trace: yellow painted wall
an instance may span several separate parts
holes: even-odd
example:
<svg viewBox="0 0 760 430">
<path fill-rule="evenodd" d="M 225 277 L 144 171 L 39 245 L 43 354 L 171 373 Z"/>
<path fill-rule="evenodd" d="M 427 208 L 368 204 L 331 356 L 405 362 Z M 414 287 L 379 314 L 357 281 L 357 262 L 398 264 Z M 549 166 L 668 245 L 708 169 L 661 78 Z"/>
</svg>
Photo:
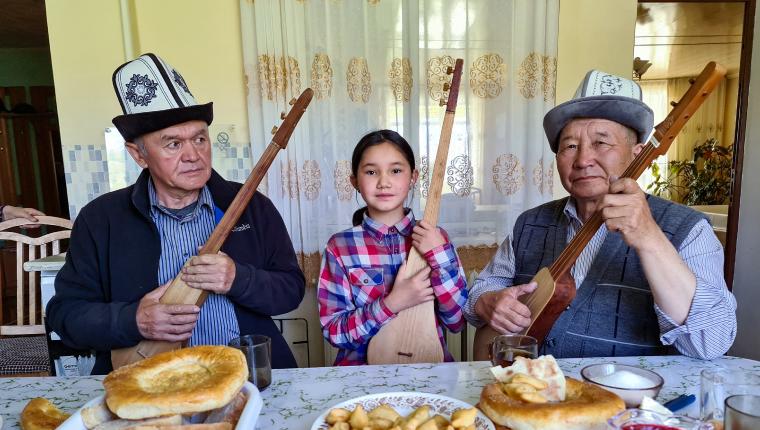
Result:
<svg viewBox="0 0 760 430">
<path fill-rule="evenodd" d="M 238 125 L 241 132 L 240 139 L 247 140 L 247 118 L 240 32 L 239 4 L 237 0 L 218 0 L 211 2 L 203 0 L 131 0 L 131 9 L 135 14 L 133 24 L 136 54 L 153 52 L 163 57 L 181 72 L 199 102 L 215 101 L 215 121 Z M 62 124 L 62 137 L 65 143 L 75 142 L 102 143 L 102 128 L 109 125 L 112 117 L 120 113 L 111 82 L 113 70 L 128 59 L 124 53 L 121 26 L 120 2 L 116 0 L 48 0 L 46 4 L 55 82 Z M 83 94 L 82 88 L 88 88 L 87 94 Z"/>
<path fill-rule="evenodd" d="M 237 141 L 248 142 L 248 125 L 242 54 L 239 0 L 160 0 L 134 0 L 137 49 L 140 53 L 152 52 L 161 56 L 181 72 L 198 102 L 214 101 L 215 124 L 235 124 Z"/>
<path fill-rule="evenodd" d="M 67 184 L 72 217 L 87 202 L 108 190 L 97 186 L 93 189 L 93 177 L 104 169 L 97 164 L 98 155 L 90 160 L 87 150 L 104 151 L 104 128 L 111 126 L 111 119 L 121 113 L 111 82 L 111 76 L 116 67 L 144 52 L 152 52 L 161 56 L 180 71 L 199 102 L 213 101 L 215 113 L 214 125 L 234 125 L 233 143 L 248 145 L 248 127 L 241 45 L 239 7 L 239 0 L 123 0 L 131 20 L 131 38 L 134 53 L 125 53 L 120 0 L 47 0 L 46 7 L 53 73 L 58 105 L 63 152 L 71 182 Z M 71 157 L 77 157 L 83 168 L 72 172 Z"/>
<path fill-rule="evenodd" d="M 557 82 L 557 104 L 570 99 L 587 71 L 592 68 L 629 78 L 632 74 L 635 27 L 637 4 L 637 0 L 560 0 Z"/>
<path fill-rule="evenodd" d="M 46 0 L 46 10 L 51 58 L 62 141 L 63 146 L 86 145 L 102 145 L 104 128 L 111 125 L 111 119 L 121 112 L 115 97 L 111 80 L 111 75 L 116 66 L 122 63 L 124 57 L 118 1 L 80 0 Z"/>
<path fill-rule="evenodd" d="M 556 91 L 556 102 L 559 104 L 571 98 L 585 75 L 590 69 L 596 69 L 628 78 L 632 75 L 632 70 L 637 0 L 560 0 L 559 19 L 559 32 Z M 567 195 L 555 170 L 554 187 L 554 197 L 559 198 Z"/>
</svg>

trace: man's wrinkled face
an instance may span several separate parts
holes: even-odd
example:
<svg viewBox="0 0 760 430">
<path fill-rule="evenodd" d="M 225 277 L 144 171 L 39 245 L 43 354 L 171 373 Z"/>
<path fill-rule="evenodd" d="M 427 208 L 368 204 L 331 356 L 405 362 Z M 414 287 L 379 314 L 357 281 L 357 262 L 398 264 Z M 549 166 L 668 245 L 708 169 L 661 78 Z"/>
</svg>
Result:
<svg viewBox="0 0 760 430">
<path fill-rule="evenodd" d="M 636 134 L 630 129 L 616 122 L 604 119 L 584 119 L 574 119 L 565 126 L 560 134 L 556 158 L 559 173 L 563 187 L 574 197 L 579 200 L 595 200 L 608 192 L 610 176 L 620 176 L 643 147 L 637 140 Z"/>
<path fill-rule="evenodd" d="M 211 171 L 211 147 L 208 132 L 208 125 L 203 121 L 196 120 L 186 122 L 147 134 L 133 142 L 128 142 L 127 147 L 131 155 L 140 166 L 149 169 L 155 186 L 158 192 L 169 193 L 176 195 L 182 195 L 199 190 L 204 186 L 210 177 Z"/>
</svg>

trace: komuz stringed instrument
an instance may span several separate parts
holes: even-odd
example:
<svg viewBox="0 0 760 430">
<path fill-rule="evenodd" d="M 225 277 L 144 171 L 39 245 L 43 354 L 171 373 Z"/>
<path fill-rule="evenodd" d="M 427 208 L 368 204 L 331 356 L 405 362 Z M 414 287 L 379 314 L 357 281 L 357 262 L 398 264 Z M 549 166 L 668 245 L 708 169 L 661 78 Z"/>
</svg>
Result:
<svg viewBox="0 0 760 430">
<path fill-rule="evenodd" d="M 371 339 L 368 348 L 368 364 L 399 364 L 429 362 L 442 362 L 445 357 L 438 336 L 434 301 L 429 301 L 401 311 L 394 318 L 382 327 Z M 453 68 L 449 67 L 447 73 L 452 75 L 451 85 L 444 84 L 444 89 L 449 91 L 448 101 L 440 100 L 441 106 L 446 105 L 442 129 L 431 178 L 423 219 L 433 226 L 437 226 L 442 189 L 453 125 L 463 65 L 463 59 L 457 59 Z M 415 275 L 428 266 L 427 262 L 413 246 L 408 253 L 405 273 L 400 271 L 396 276 L 408 278 Z"/>
<path fill-rule="evenodd" d="M 524 333 L 536 338 L 540 346 L 562 312 L 570 305 L 576 294 L 575 282 L 569 272 L 578 257 L 603 223 L 601 215 L 598 211 L 585 223 L 550 267 L 541 269 L 532 280 L 539 285 L 532 293 L 522 296 L 519 300 L 527 306 L 531 313 L 531 324 Z M 637 179 L 655 158 L 666 153 L 672 142 L 689 119 L 698 109 L 726 74 L 726 68 L 714 62 L 709 62 L 666 118 L 656 126 L 653 136 L 620 177 Z M 474 360 L 489 360 L 489 345 L 494 337 L 500 334 L 488 324 L 476 330 L 473 349 Z"/>
<path fill-rule="evenodd" d="M 283 113 L 280 117 L 284 120 L 279 128 L 275 127 L 273 131 L 274 136 L 247 179 L 226 211 L 223 217 L 199 252 L 199 255 L 218 253 L 230 232 L 249 203 L 262 179 L 279 151 L 285 148 L 297 124 L 306 110 L 313 96 L 313 90 L 307 87 L 297 99 L 291 100 L 292 107 L 287 115 Z M 111 356 L 113 368 L 115 369 L 161 352 L 179 349 L 185 346 L 180 342 L 172 342 L 148 340 L 143 340 L 136 346 L 112 351 Z M 163 304 L 194 304 L 200 307 L 205 302 L 207 295 L 206 291 L 189 287 L 181 280 L 181 270 L 159 301 Z"/>
</svg>

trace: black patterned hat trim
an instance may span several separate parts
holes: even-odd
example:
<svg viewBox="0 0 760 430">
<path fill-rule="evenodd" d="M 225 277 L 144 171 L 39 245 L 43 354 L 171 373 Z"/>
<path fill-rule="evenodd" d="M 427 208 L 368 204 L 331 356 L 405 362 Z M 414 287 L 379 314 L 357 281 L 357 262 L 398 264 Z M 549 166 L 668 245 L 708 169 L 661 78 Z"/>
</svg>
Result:
<svg viewBox="0 0 760 430">
<path fill-rule="evenodd" d="M 189 121 L 198 120 L 204 121 L 210 125 L 213 120 L 213 101 L 206 104 L 149 112 L 122 115 L 115 117 L 112 121 L 126 142 L 132 142 L 136 138 L 145 134 Z"/>
<path fill-rule="evenodd" d="M 157 66 L 157 68 L 162 76 L 164 80 L 168 85 L 167 86 L 169 89 L 178 106 L 185 106 L 185 104 L 181 98 L 178 94 L 175 88 L 171 83 L 173 80 L 168 75 L 163 63 L 152 53 L 146 53 L 145 55 L 151 58 Z"/>
</svg>

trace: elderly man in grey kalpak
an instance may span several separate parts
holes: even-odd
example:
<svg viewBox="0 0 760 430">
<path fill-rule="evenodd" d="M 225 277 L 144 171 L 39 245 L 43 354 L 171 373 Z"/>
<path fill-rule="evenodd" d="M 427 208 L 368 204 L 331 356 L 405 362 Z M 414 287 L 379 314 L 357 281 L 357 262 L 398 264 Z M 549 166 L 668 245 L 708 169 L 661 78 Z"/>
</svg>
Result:
<svg viewBox="0 0 760 430">
<path fill-rule="evenodd" d="M 577 288 L 576 297 L 554 323 L 541 348 L 541 353 L 564 357 L 654 355 L 678 352 L 692 357 L 711 359 L 724 354 L 732 344 L 736 333 L 736 299 L 727 289 L 723 275 L 723 249 L 704 215 L 687 207 L 646 194 L 632 178 L 618 178 L 647 142 L 653 130 L 653 112 L 641 99 L 641 89 L 634 81 L 592 70 L 586 76 L 574 98 L 553 108 L 544 117 L 544 128 L 557 165 L 562 184 L 571 196 L 544 204 L 520 214 L 513 230 L 471 288 L 464 311 L 468 321 L 479 327 L 488 324 L 500 333 L 520 333 L 530 324 L 530 310 L 517 299 L 537 288 L 531 280 L 539 269 L 552 263 L 585 222 L 599 210 L 605 222 L 583 250 L 570 272 Z"/>
</svg>

